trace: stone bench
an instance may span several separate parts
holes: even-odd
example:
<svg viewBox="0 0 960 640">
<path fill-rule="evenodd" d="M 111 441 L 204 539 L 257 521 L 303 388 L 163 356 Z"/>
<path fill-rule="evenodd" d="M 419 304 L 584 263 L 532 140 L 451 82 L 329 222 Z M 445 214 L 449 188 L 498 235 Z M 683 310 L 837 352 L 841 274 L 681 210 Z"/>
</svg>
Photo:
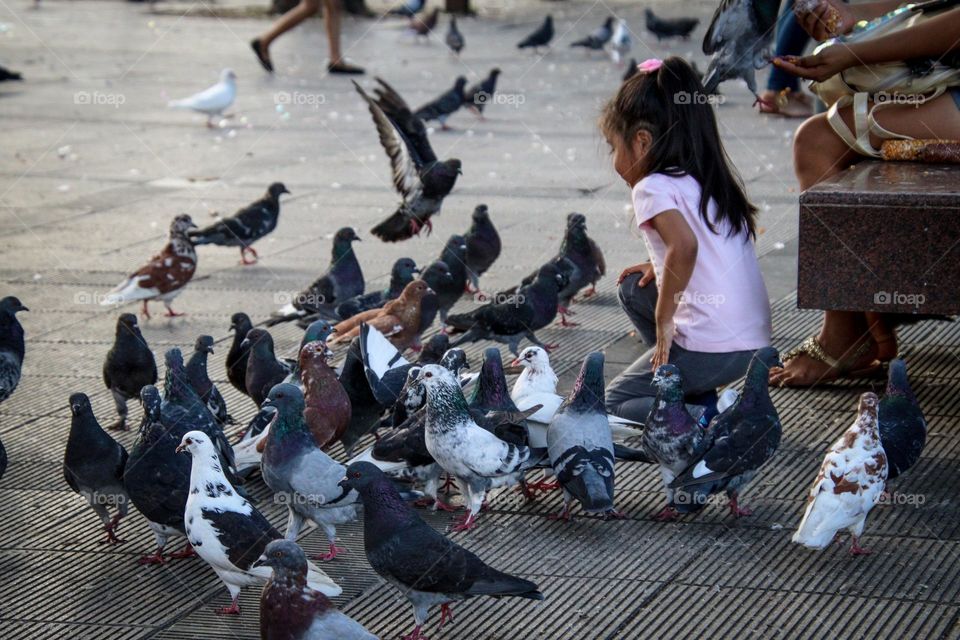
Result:
<svg viewBox="0 0 960 640">
<path fill-rule="evenodd" d="M 951 314 L 960 313 L 960 166 L 864 161 L 800 194 L 797 304 L 800 308 L 832 310 Z"/>
</svg>

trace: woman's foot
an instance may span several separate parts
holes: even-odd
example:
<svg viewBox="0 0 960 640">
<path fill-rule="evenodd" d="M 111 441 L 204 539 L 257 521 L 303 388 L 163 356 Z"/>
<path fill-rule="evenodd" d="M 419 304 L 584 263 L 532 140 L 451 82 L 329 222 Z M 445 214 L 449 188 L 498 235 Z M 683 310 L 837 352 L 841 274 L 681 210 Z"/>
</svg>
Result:
<svg viewBox="0 0 960 640">
<path fill-rule="evenodd" d="M 263 68 L 269 73 L 273 73 L 274 69 L 271 61 L 269 55 L 267 48 L 262 45 L 260 39 L 255 39 L 250 42 L 250 45 Z"/>
<path fill-rule="evenodd" d="M 365 69 L 359 66 L 350 64 L 343 59 L 338 60 L 340 61 L 329 63 L 327 67 L 328 72 L 334 74 L 360 75 L 365 73 Z"/>
<path fill-rule="evenodd" d="M 770 386 L 789 387 L 811 387 L 821 383 L 831 382 L 843 377 L 862 377 L 882 372 L 882 367 L 877 358 L 877 344 L 868 336 L 864 336 L 851 345 L 845 346 L 829 345 L 831 352 L 823 345 L 824 340 L 817 336 L 812 336 L 783 355 L 784 367 L 770 368 L 769 380 Z M 830 352 L 837 353 L 839 357 L 833 356 Z"/>
<path fill-rule="evenodd" d="M 760 95 L 759 106 L 760 113 L 779 115 L 792 118 L 807 118 L 813 115 L 812 101 L 809 96 L 799 91 L 794 92 L 789 89 L 778 91 L 768 90 Z"/>
</svg>

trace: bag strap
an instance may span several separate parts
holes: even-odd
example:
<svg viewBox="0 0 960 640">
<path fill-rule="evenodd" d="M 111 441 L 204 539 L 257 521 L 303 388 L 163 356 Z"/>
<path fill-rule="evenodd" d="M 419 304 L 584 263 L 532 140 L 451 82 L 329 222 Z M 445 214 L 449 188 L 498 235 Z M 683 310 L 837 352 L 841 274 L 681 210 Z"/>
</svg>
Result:
<svg viewBox="0 0 960 640">
<path fill-rule="evenodd" d="M 869 93 L 859 91 L 852 96 L 846 95 L 837 100 L 827 112 L 827 120 L 834 132 L 853 150 L 862 155 L 877 158 L 883 157 L 879 149 L 874 148 L 870 140 L 870 133 L 883 140 L 893 139 L 912 140 L 911 136 L 895 133 L 885 128 L 877 122 L 875 115 L 877 111 L 900 103 L 892 100 L 880 102 L 869 108 Z M 946 90 L 946 86 L 939 86 L 929 94 L 912 96 L 916 100 L 915 104 L 919 105 L 942 95 Z M 853 104 L 854 132 L 851 131 L 841 116 L 839 110 Z"/>
</svg>

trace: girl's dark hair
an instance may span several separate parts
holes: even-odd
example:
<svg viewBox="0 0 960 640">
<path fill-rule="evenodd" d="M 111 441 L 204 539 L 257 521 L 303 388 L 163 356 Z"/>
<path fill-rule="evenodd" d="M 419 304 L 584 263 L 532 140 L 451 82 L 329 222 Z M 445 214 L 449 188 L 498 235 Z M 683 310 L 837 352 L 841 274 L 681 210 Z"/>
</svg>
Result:
<svg viewBox="0 0 960 640">
<path fill-rule="evenodd" d="M 636 73 L 622 84 L 616 95 L 604 106 L 599 124 L 604 135 L 609 139 L 616 137 L 630 145 L 638 130 L 648 130 L 653 140 L 647 155 L 647 173 L 661 173 L 672 176 L 690 175 L 700 183 L 702 193 L 699 209 L 702 218 L 712 232 L 717 233 L 716 224 L 724 219 L 730 224 L 730 236 L 746 231 L 754 239 L 756 208 L 747 198 L 741 178 L 732 165 L 721 142 L 711 102 L 695 72 L 686 61 L 678 57 L 669 57 L 657 71 Z M 717 203 L 717 220 L 708 219 L 708 205 L 711 198 Z"/>
</svg>

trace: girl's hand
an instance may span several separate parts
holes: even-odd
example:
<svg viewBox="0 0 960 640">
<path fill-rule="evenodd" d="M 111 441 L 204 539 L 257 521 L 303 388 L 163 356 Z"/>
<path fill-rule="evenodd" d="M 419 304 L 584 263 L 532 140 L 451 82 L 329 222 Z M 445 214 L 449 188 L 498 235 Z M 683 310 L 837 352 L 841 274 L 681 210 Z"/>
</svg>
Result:
<svg viewBox="0 0 960 640">
<path fill-rule="evenodd" d="M 774 58 L 773 63 L 778 67 L 796 76 L 816 81 L 823 81 L 848 68 L 861 64 L 848 46 L 841 44 L 827 47 L 818 54 L 803 57 L 793 56 L 786 56 Z"/>
<path fill-rule="evenodd" d="M 657 322 L 657 331 L 656 342 L 654 354 L 652 361 L 652 370 L 655 372 L 660 366 L 669 362 L 669 356 L 675 332 L 675 326 L 672 320 L 666 321 Z"/>
<path fill-rule="evenodd" d="M 638 287 L 644 287 L 655 279 L 655 273 L 652 264 L 649 262 L 648 262 L 628 267 L 622 271 L 617 281 L 618 286 L 624 279 L 636 273 L 643 273 L 642 277 L 638 281 Z"/>
<path fill-rule="evenodd" d="M 851 31 L 857 20 L 851 8 L 847 3 L 834 0 L 820 0 L 819 4 L 811 11 L 799 13 L 795 12 L 799 25 L 812 37 L 819 42 Z"/>
</svg>

